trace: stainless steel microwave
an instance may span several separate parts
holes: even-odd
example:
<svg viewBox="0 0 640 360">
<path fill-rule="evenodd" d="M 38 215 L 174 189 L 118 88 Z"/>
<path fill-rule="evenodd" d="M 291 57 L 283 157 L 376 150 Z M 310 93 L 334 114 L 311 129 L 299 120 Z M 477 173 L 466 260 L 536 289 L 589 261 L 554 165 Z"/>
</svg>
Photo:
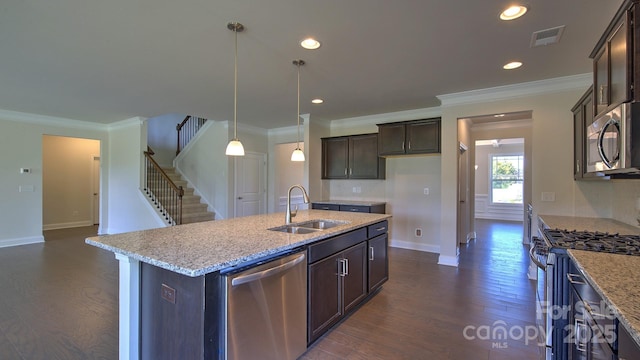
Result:
<svg viewBox="0 0 640 360">
<path fill-rule="evenodd" d="M 640 103 L 623 103 L 595 119 L 591 124 L 586 124 L 586 140 L 585 144 L 586 168 L 587 173 L 613 174 L 634 173 L 640 173 Z"/>
</svg>

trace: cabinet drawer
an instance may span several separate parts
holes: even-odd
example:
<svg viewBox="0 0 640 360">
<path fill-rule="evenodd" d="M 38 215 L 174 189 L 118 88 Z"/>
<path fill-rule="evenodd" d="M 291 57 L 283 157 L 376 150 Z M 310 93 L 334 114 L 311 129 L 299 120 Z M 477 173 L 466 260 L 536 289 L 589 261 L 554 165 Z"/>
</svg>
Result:
<svg viewBox="0 0 640 360">
<path fill-rule="evenodd" d="M 386 220 L 381 222 L 368 226 L 367 230 L 368 232 L 368 237 L 369 239 L 380 235 L 388 232 L 388 221 Z"/>
<path fill-rule="evenodd" d="M 336 204 L 325 204 L 319 203 L 321 204 L 316 203 L 312 203 L 312 209 L 325 210 L 329 210 L 338 211 L 340 210 L 340 206 Z"/>
<path fill-rule="evenodd" d="M 340 205 L 340 211 L 344 211 L 357 212 L 369 213 L 370 211 L 370 206 L 350 205 Z"/>
<path fill-rule="evenodd" d="M 345 234 L 339 235 L 335 237 L 315 243 L 309 246 L 309 264 L 313 263 L 352 246 L 367 239 L 367 228 L 361 228 Z"/>
</svg>

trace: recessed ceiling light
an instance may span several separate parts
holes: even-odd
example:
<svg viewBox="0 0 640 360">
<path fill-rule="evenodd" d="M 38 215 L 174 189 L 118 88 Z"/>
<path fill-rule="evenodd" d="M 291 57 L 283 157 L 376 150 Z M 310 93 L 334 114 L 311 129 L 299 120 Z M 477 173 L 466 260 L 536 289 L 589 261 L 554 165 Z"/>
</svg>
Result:
<svg viewBox="0 0 640 360">
<path fill-rule="evenodd" d="M 494 117 L 499 118 L 499 117 L 503 117 L 506 115 L 504 114 L 495 114 Z"/>
<path fill-rule="evenodd" d="M 518 18 L 522 16 L 526 13 L 528 9 L 526 6 L 522 5 L 513 5 L 503 11 L 500 15 L 500 19 L 505 20 L 512 20 Z"/>
<path fill-rule="evenodd" d="M 312 50 L 317 49 L 321 46 L 320 42 L 312 38 L 307 38 L 307 39 L 302 40 L 300 44 L 303 48 Z"/>
<path fill-rule="evenodd" d="M 325 101 L 323 99 L 317 98 L 310 101 L 314 104 L 321 104 Z"/>
<path fill-rule="evenodd" d="M 522 62 L 515 61 L 507 63 L 503 67 L 503 69 L 508 70 L 515 69 L 520 67 L 523 65 Z"/>
</svg>

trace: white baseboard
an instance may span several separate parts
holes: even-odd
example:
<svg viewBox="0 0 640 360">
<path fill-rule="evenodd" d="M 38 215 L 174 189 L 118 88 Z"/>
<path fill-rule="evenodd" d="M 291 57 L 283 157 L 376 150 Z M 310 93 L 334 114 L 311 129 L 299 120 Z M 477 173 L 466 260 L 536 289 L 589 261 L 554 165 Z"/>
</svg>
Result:
<svg viewBox="0 0 640 360">
<path fill-rule="evenodd" d="M 12 239 L 6 239 L 0 240 L 0 248 L 4 247 L 8 247 L 22 245 L 38 243 L 43 243 L 44 241 L 44 237 L 42 236 L 36 236 L 32 237 L 28 237 Z"/>
<path fill-rule="evenodd" d="M 83 221 L 69 222 L 65 223 L 47 224 L 43 224 L 43 230 L 54 230 L 59 229 L 74 228 L 79 227 L 94 226 L 93 221 L 89 220 L 85 220 Z"/>
<path fill-rule="evenodd" d="M 438 265 L 444 265 L 449 266 L 458 267 L 459 263 L 459 256 L 446 256 L 440 255 L 439 258 Z"/>
<path fill-rule="evenodd" d="M 391 239 L 388 246 L 393 247 L 414 250 L 433 253 L 440 253 L 440 246 L 436 245 L 428 244 L 423 244 L 417 243 L 398 240 Z"/>
</svg>

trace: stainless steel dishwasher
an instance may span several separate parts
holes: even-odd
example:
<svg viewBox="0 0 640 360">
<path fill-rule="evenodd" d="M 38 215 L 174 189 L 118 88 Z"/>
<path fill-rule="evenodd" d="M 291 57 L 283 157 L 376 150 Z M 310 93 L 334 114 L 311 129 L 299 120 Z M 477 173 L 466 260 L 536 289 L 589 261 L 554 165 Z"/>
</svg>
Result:
<svg viewBox="0 0 640 360">
<path fill-rule="evenodd" d="M 225 283 L 224 324 L 226 331 L 223 335 L 226 346 L 226 353 L 223 358 L 243 360 L 248 359 L 296 359 L 306 351 L 307 315 L 307 265 L 306 252 L 299 252 L 262 263 L 222 275 Z"/>
</svg>

